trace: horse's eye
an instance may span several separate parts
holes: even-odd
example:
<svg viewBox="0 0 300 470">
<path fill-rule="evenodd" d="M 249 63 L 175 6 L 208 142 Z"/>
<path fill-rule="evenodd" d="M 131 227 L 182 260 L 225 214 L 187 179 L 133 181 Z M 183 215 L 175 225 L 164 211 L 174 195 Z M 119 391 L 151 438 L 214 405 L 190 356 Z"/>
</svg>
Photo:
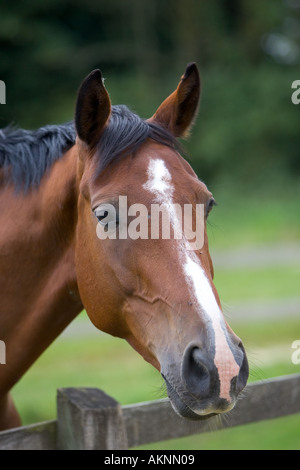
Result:
<svg viewBox="0 0 300 470">
<path fill-rule="evenodd" d="M 116 228 L 117 224 L 118 226 L 119 221 L 116 209 L 113 205 L 109 204 L 104 204 L 99 206 L 93 211 L 100 224 L 105 227 L 105 231 L 106 231 L 111 228 Z"/>
<path fill-rule="evenodd" d="M 207 204 L 206 207 L 206 216 L 207 218 L 209 214 L 214 206 L 218 205 L 217 204 L 214 198 L 210 198 L 210 199 Z"/>
</svg>

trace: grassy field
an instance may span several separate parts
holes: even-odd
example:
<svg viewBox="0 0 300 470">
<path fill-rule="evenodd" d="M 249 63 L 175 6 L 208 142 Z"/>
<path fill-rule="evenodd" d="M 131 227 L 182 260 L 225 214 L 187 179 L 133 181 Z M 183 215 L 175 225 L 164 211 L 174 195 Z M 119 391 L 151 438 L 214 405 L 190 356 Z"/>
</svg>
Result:
<svg viewBox="0 0 300 470">
<path fill-rule="evenodd" d="M 75 320 L 73 331 L 57 339 L 14 388 L 13 395 L 25 424 L 56 418 L 55 397 L 57 388 L 73 386 L 96 387 L 101 388 L 123 404 L 155 399 L 166 395 L 160 375 L 122 340 L 100 333 L 92 326 L 86 331 L 90 323 L 84 312 Z M 299 198 L 292 198 L 287 194 L 259 205 L 257 199 L 238 201 L 226 196 L 218 198 L 219 205 L 214 211 L 209 228 L 209 235 L 212 255 L 217 250 L 229 250 L 240 247 L 271 246 L 279 243 L 283 246 L 300 239 Z M 300 373 L 300 365 L 293 365 L 291 359 L 291 344 L 296 339 L 300 339 L 300 323 L 298 318 L 283 311 L 283 315 L 270 320 L 264 317 L 257 319 L 235 317 L 229 322 L 235 331 L 243 340 L 249 357 L 251 381 L 292 373 Z M 216 270 L 215 281 L 229 317 L 231 305 L 237 302 L 263 302 L 276 299 L 281 300 L 300 297 L 299 292 L 300 268 L 295 264 L 290 265 L 284 261 L 276 266 L 224 267 Z M 300 449 L 300 415 L 294 416 L 234 429 L 154 444 L 146 448 L 162 449 Z"/>
</svg>

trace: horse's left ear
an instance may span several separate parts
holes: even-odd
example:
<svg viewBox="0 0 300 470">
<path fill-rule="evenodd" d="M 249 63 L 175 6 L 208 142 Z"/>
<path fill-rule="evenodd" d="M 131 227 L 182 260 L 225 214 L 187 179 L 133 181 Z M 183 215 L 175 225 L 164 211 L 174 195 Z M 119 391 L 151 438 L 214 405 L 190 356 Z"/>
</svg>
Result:
<svg viewBox="0 0 300 470">
<path fill-rule="evenodd" d="M 182 77 L 176 90 L 163 102 L 149 121 L 156 122 L 167 129 L 176 137 L 183 137 L 187 135 L 196 117 L 199 103 L 201 84 L 198 69 L 195 63 L 192 63 L 187 66 L 185 73 Z"/>
<path fill-rule="evenodd" d="M 75 124 L 77 133 L 80 139 L 86 143 L 91 148 L 97 144 L 100 138 L 102 131 L 109 119 L 111 112 L 111 102 L 108 94 L 104 86 L 101 70 L 97 69 L 89 74 L 84 80 L 81 85 L 78 92 L 75 113 Z"/>
</svg>

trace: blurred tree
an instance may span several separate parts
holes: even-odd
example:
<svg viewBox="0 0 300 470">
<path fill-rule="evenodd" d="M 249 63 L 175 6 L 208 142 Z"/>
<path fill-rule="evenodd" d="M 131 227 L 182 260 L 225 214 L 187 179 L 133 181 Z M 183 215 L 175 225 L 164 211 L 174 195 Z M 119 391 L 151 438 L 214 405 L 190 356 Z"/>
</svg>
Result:
<svg viewBox="0 0 300 470">
<path fill-rule="evenodd" d="M 1 0 L 0 13 L 0 79 L 6 83 L 7 105 L 1 105 L 0 128 L 12 121 L 24 127 L 36 127 L 47 123 L 67 120 L 72 117 L 77 88 L 84 76 L 96 67 L 100 67 L 109 79 L 109 89 L 115 100 L 134 104 L 143 116 L 151 116 L 159 102 L 174 88 L 188 61 L 197 61 L 201 71 L 203 90 L 200 117 L 189 147 L 194 157 L 194 166 L 207 182 L 236 174 L 243 181 L 250 177 L 260 179 L 262 164 L 269 174 L 275 170 L 281 174 L 299 175 L 299 109 L 291 104 L 290 89 L 292 81 L 300 78 L 300 36 L 299 31 L 300 5 L 298 0 L 271 1 L 235 0 L 211 1 L 185 0 L 116 0 L 109 2 L 102 0 L 66 0 L 62 2 L 58 0 L 13 0 Z"/>
</svg>

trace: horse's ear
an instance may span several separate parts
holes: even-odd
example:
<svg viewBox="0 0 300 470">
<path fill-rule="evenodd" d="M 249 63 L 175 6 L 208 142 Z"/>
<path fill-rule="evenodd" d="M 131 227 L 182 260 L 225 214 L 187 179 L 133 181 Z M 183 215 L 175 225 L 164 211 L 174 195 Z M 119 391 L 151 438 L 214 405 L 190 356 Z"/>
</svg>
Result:
<svg viewBox="0 0 300 470">
<path fill-rule="evenodd" d="M 98 69 L 91 72 L 82 83 L 78 92 L 75 113 L 75 124 L 77 133 L 80 139 L 86 143 L 91 147 L 95 146 L 99 140 L 101 134 L 105 125 L 109 118 L 111 111 L 111 104 L 109 96 L 104 86 L 101 71 Z"/>
<path fill-rule="evenodd" d="M 183 137 L 187 135 L 196 117 L 199 103 L 201 86 L 199 73 L 195 63 L 191 63 L 187 67 L 184 75 L 182 76 L 177 88 L 160 106 L 150 121 L 155 122 L 166 128 L 176 137 Z"/>
</svg>

